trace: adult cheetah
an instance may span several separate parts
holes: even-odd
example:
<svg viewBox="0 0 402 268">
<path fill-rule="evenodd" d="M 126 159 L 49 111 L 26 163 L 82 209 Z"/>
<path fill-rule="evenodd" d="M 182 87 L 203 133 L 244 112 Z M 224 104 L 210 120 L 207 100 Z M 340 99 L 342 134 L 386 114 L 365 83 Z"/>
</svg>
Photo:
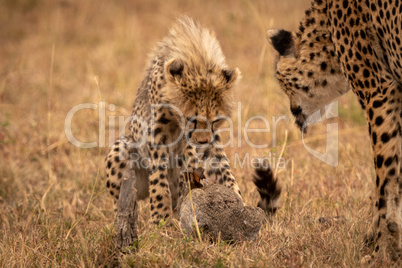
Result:
<svg viewBox="0 0 402 268">
<path fill-rule="evenodd" d="M 299 127 L 305 131 L 307 117 L 326 105 L 352 88 L 366 114 L 373 148 L 376 173 L 376 196 L 373 221 L 370 234 L 374 242 L 374 252 L 361 261 L 380 260 L 387 251 L 393 260 L 400 258 L 401 254 L 402 209 L 401 151 L 402 65 L 402 0 L 357 0 L 353 1 L 327 0 L 315 0 L 306 12 L 297 32 L 276 29 L 268 31 L 267 38 L 279 55 L 276 65 L 276 76 L 280 85 L 289 97 L 291 110 Z"/>
<path fill-rule="evenodd" d="M 137 199 L 144 199 L 149 196 L 152 222 L 156 223 L 170 216 L 180 201 L 181 195 L 186 192 L 188 173 L 193 179 L 200 164 L 205 170 L 206 182 L 222 184 L 233 190 L 241 197 L 241 193 L 229 167 L 229 162 L 225 154 L 218 131 L 220 127 L 230 114 L 232 105 L 232 88 L 240 78 L 240 72 L 237 68 L 229 69 L 225 62 L 219 43 L 211 32 L 189 18 L 184 16 L 171 28 L 168 36 L 159 43 L 150 55 L 145 77 L 138 91 L 129 125 L 129 134 L 121 138 L 114 144 L 105 160 L 107 187 L 114 200 L 116 210 L 120 191 L 121 179 L 129 177 L 133 172 L 136 179 Z M 276 199 L 279 195 L 274 183 L 267 176 L 265 180 L 256 181 L 261 197 L 261 203 L 266 211 L 275 211 Z M 272 189 L 273 199 L 270 199 L 269 193 Z M 191 181 L 194 186 L 200 181 Z"/>
</svg>

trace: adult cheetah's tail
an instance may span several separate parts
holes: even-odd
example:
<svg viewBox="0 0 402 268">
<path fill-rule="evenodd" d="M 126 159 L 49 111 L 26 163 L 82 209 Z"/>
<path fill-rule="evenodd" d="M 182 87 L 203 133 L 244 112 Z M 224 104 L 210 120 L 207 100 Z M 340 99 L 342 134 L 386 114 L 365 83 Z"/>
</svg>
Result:
<svg viewBox="0 0 402 268">
<path fill-rule="evenodd" d="M 256 186 L 261 198 L 258 204 L 258 207 L 262 208 L 266 213 L 270 214 L 274 214 L 279 207 L 279 199 L 281 192 L 281 188 L 278 183 L 276 178 L 275 178 L 270 166 L 269 167 L 268 161 L 261 161 L 259 166 L 255 168 L 253 176 L 253 181 Z"/>
</svg>

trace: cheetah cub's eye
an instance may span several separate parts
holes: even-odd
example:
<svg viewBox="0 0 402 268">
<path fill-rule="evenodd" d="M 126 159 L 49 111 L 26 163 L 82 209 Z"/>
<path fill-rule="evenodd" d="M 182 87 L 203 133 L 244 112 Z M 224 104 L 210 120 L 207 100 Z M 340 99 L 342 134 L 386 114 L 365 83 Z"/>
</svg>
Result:
<svg viewBox="0 0 402 268">
<path fill-rule="evenodd" d="M 211 122 L 211 127 L 213 132 L 221 126 L 222 126 L 222 125 L 225 121 L 229 120 L 229 117 L 225 116 L 220 116 L 218 117 L 214 120 Z"/>
</svg>

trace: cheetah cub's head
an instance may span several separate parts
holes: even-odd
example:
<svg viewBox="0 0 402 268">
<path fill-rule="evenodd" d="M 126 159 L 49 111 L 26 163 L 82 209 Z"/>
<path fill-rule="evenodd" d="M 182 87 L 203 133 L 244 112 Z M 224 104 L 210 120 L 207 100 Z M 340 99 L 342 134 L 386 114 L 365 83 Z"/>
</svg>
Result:
<svg viewBox="0 0 402 268">
<path fill-rule="evenodd" d="M 325 112 L 324 107 L 337 97 L 345 93 L 349 88 L 347 80 L 344 76 L 334 50 L 334 46 L 328 33 L 314 29 L 306 29 L 304 32 L 296 33 L 284 30 L 271 29 L 267 33 L 267 38 L 269 42 L 278 53 L 275 66 L 275 75 L 282 89 L 287 95 L 290 101 L 290 109 L 296 120 L 296 123 L 301 130 L 306 131 L 307 120 L 309 116 L 320 110 Z"/>
<path fill-rule="evenodd" d="M 216 137 L 214 134 L 221 127 L 224 122 L 229 120 L 233 104 L 232 95 L 232 88 L 240 79 L 241 75 L 238 68 L 230 68 L 228 67 L 220 46 L 213 32 L 186 16 L 180 18 L 177 22 L 171 29 L 168 36 L 164 41 L 163 49 L 169 50 L 165 55 L 164 71 L 166 78 L 166 82 L 165 91 L 168 98 L 168 102 L 174 105 L 180 112 L 179 118 L 180 126 L 184 132 L 189 141 L 197 145 L 204 144 L 208 144 L 214 142 Z"/>
<path fill-rule="evenodd" d="M 194 65 L 179 59 L 173 59 L 166 63 L 165 69 L 167 76 L 167 82 L 169 88 L 170 102 L 176 106 L 181 112 L 180 118 L 182 122 L 181 126 L 190 141 L 197 145 L 213 143 L 215 140 L 215 133 L 230 116 L 233 105 L 232 92 L 232 88 L 237 82 L 241 76 L 239 69 L 220 68 L 218 65 Z"/>
</svg>

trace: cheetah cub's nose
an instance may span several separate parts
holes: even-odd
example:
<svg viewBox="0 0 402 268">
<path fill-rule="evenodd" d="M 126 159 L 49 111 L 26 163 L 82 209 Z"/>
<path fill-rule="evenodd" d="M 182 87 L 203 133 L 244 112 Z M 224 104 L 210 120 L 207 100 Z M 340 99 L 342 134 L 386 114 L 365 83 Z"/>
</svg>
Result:
<svg viewBox="0 0 402 268">
<path fill-rule="evenodd" d="M 208 138 L 205 139 L 201 141 L 198 141 L 199 144 L 206 144 L 210 141 L 209 140 Z"/>
</svg>

